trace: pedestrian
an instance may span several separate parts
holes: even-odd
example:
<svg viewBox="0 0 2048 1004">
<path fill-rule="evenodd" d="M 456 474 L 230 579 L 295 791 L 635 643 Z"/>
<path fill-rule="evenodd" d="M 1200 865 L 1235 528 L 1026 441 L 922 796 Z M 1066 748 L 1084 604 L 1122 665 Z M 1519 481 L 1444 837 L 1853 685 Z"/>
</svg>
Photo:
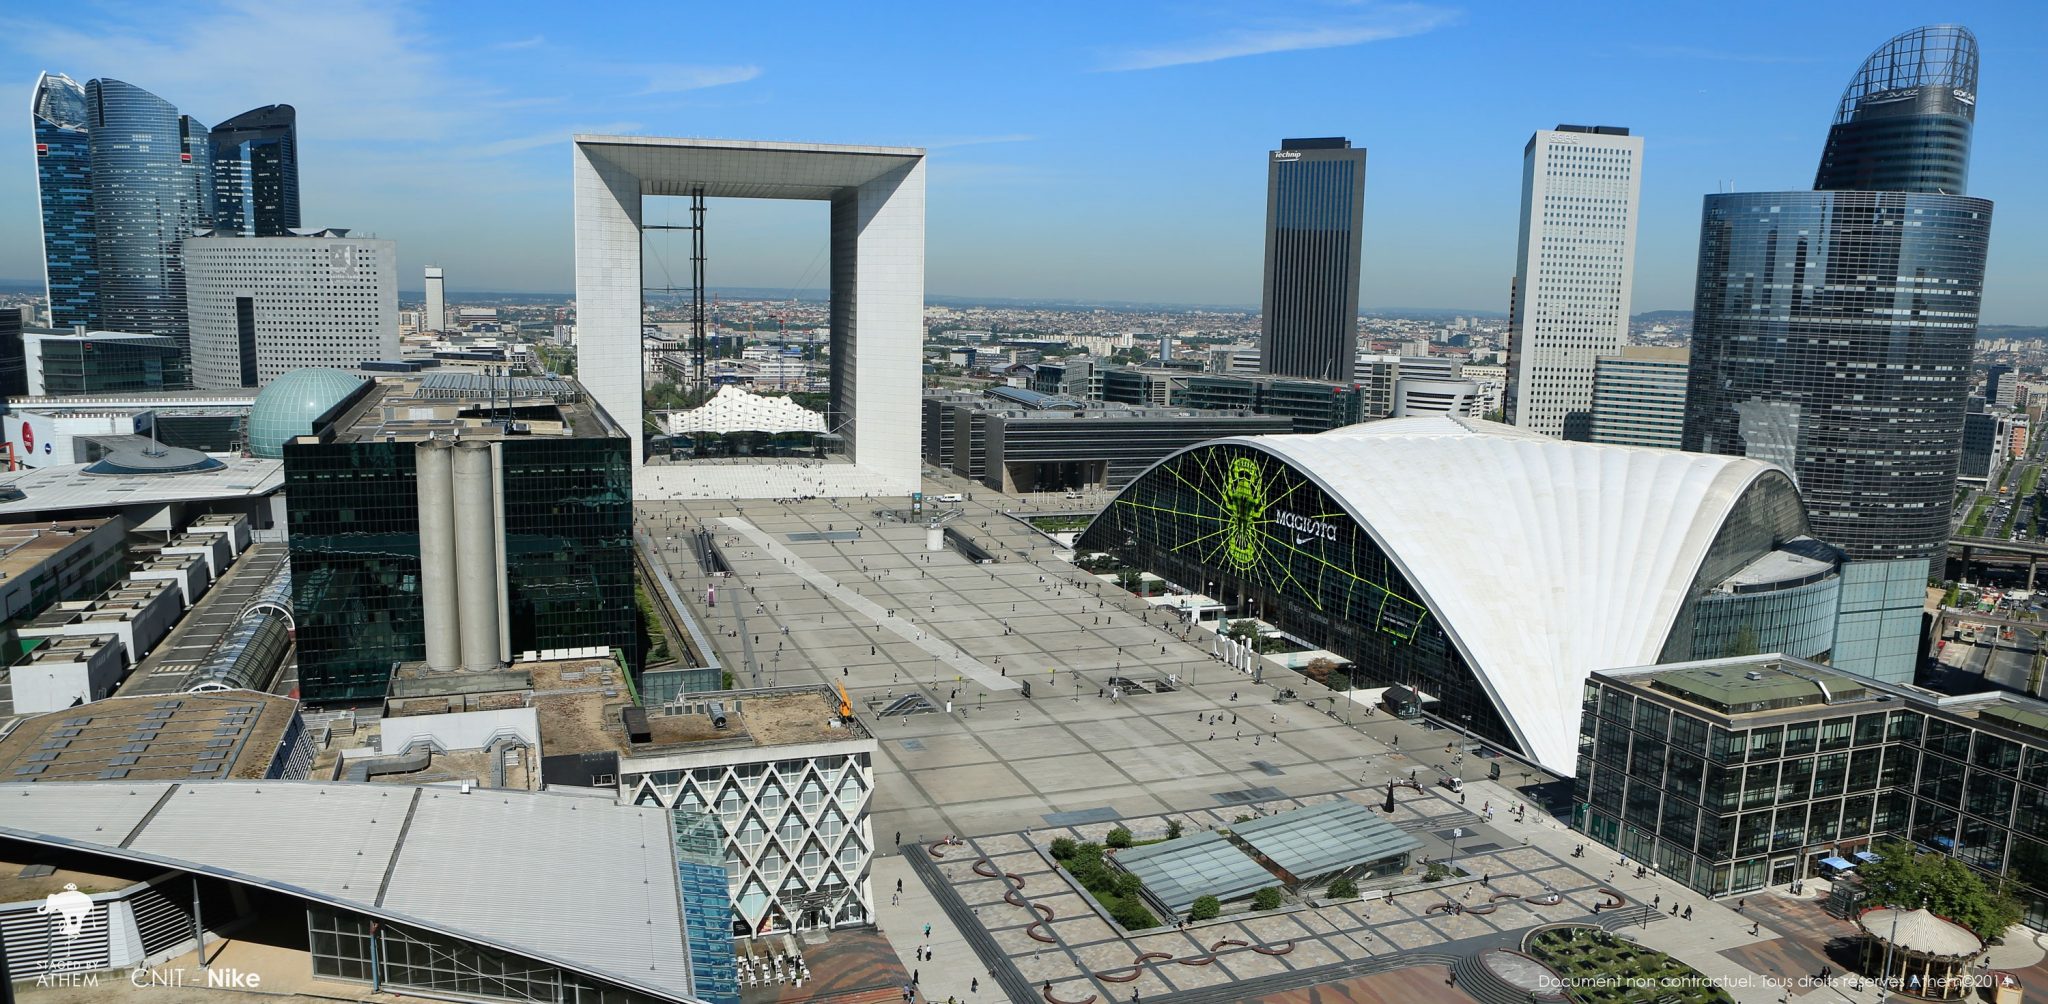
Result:
<svg viewBox="0 0 2048 1004">
<path fill-rule="evenodd" d="M 928 940 L 930 936 L 932 928 L 931 924 L 928 923 L 924 925 L 924 937 Z"/>
<path fill-rule="evenodd" d="M 978 983 L 978 977 L 971 979 L 970 988 L 970 993 L 978 993 L 979 986 Z"/>
<path fill-rule="evenodd" d="M 1685 907 L 1683 914 L 1683 919 L 1687 921 L 1691 921 L 1693 914 L 1693 907 L 1689 905 Z"/>
<path fill-rule="evenodd" d="M 896 892 L 900 894 L 903 892 L 904 886 L 903 880 L 900 877 L 896 882 Z M 899 840 L 900 842 L 900 835 Z"/>
<path fill-rule="evenodd" d="M 1753 936 L 1758 934 L 1760 929 L 1760 922 L 1753 922 L 1752 929 L 1750 933 Z"/>
<path fill-rule="evenodd" d="M 913 972 L 912 985 L 917 986 L 921 985 L 920 974 L 920 970 L 914 968 Z"/>
</svg>

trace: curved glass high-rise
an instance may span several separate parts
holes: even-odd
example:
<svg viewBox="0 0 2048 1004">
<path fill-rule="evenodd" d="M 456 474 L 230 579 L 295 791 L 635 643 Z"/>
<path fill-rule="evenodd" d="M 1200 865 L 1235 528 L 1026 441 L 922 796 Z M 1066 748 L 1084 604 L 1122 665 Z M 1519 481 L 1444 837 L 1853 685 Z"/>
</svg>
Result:
<svg viewBox="0 0 2048 1004">
<path fill-rule="evenodd" d="M 86 89 L 65 75 L 44 72 L 36 82 L 31 105 L 45 266 L 46 300 L 53 326 L 66 329 L 79 325 L 100 328 L 95 241 L 91 152 Z"/>
<path fill-rule="evenodd" d="M 1841 98 L 1815 180 L 1815 190 L 1900 191 L 1963 195 L 1966 189 L 1976 99 L 1979 55 L 1974 34 L 1957 24 L 1921 27 L 1894 37 L 1868 57 Z"/>
<path fill-rule="evenodd" d="M 215 228 L 224 236 L 265 237 L 287 235 L 301 224 L 296 139 L 295 109 L 289 104 L 273 104 L 245 112 L 216 125 L 211 132 L 214 185 L 213 213 Z"/>
<path fill-rule="evenodd" d="M 91 197 L 96 243 L 101 325 L 111 330 L 171 336 L 189 354 L 180 242 L 210 221 L 211 165 L 205 128 L 156 95 L 120 80 L 94 79 L 85 86 L 92 166 Z"/>
<path fill-rule="evenodd" d="M 1977 64 L 1974 36 L 1962 28 L 1934 26 L 1899 35 L 1866 60 L 1845 96 L 1815 191 L 1707 195 L 1702 218 L 1684 449 L 1771 460 L 1792 471 L 1808 507 L 1813 534 L 1847 552 L 1833 662 L 1845 669 L 1898 682 L 1914 679 L 1929 562 L 1945 553 L 1993 207 L 1990 201 L 1962 196 Z M 1960 106 L 1962 130 L 1948 127 Z"/>
</svg>

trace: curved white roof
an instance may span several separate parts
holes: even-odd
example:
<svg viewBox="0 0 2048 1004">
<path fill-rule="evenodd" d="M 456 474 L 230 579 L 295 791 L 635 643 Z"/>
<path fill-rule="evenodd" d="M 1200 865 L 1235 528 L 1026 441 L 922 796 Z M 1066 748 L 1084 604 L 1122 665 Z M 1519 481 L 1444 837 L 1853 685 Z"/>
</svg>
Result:
<svg viewBox="0 0 2048 1004">
<path fill-rule="evenodd" d="M 1282 435 L 1225 439 L 1279 456 L 1316 482 L 1366 529 L 1423 597 L 1533 760 L 1566 775 L 1574 771 L 1583 682 L 1593 670 L 1655 664 L 1707 550 L 1738 498 L 1760 477 L 1786 475 L 1774 465 L 1743 458 L 1555 440 L 1499 423 L 1443 416 L 1381 420 L 1313 435 Z"/>
<path fill-rule="evenodd" d="M 732 385 L 726 385 L 707 403 L 693 410 L 673 413 L 667 417 L 669 434 L 756 432 L 776 433 L 805 431 L 825 432 L 824 416 L 803 408 L 787 397 L 772 397 L 753 394 Z"/>
</svg>

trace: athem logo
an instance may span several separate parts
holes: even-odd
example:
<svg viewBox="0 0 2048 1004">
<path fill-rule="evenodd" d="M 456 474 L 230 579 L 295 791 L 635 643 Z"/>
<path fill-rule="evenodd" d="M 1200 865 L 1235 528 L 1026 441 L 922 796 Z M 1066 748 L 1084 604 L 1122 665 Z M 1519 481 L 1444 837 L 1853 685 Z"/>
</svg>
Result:
<svg viewBox="0 0 2048 1004">
<path fill-rule="evenodd" d="M 35 912 L 61 917 L 62 935 L 68 943 L 79 937 L 85 922 L 92 910 L 94 904 L 88 895 L 78 891 L 76 883 L 67 883 L 62 892 L 48 894 L 44 904 Z"/>
</svg>

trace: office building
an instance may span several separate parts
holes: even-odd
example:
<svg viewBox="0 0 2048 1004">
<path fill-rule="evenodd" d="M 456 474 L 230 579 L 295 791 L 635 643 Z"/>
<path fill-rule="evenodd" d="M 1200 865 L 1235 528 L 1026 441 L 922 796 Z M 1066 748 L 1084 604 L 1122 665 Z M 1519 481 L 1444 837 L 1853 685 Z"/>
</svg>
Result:
<svg viewBox="0 0 2048 1004">
<path fill-rule="evenodd" d="M 263 965 L 283 967 L 278 978 L 319 997 L 356 998 L 368 991 L 444 999 L 589 1004 L 731 1004 L 738 999 L 698 986 L 686 925 L 674 821 L 667 810 L 577 794 L 420 784 L 392 785 L 244 780 L 96 780 L 65 783 L 0 785 L 10 810 L 0 820 L 0 925 L 38 933 L 7 954 L 10 979 L 134 969 L 192 953 L 197 930 L 209 955 L 250 931 L 305 933 L 266 947 Z M 78 936 L 65 941 L 51 918 L 34 914 L 66 881 L 96 889 Z M 294 835 L 294 839 L 249 839 L 252 834 Z"/>
<path fill-rule="evenodd" d="M 167 336 L 108 332 L 61 332 L 37 330 L 23 334 L 24 393 L 34 397 L 115 394 L 151 394 L 190 387 L 185 360 L 175 340 Z"/>
<path fill-rule="evenodd" d="M 1472 418 L 1478 398 L 1478 385 L 1471 380 L 1403 377 L 1396 382 L 1391 417 L 1400 418 L 1433 415 L 1447 415 Z"/>
<path fill-rule="evenodd" d="M 1256 435 L 1292 431 L 1291 419 L 1242 411 L 1200 411 L 1189 408 L 1155 408 L 1086 401 L 997 386 L 982 399 L 951 405 L 951 470 L 997 490 L 1014 493 L 1120 488 L 1163 457 L 1205 440 L 1232 435 Z"/>
<path fill-rule="evenodd" d="M 1981 487 L 1988 484 L 1989 479 L 2003 463 L 2003 452 L 1999 447 L 2000 422 L 1997 417 L 1979 409 L 1964 414 L 1964 430 L 1959 465 L 1958 480 L 1972 482 Z"/>
<path fill-rule="evenodd" d="M 2028 927 L 2048 927 L 2048 704 L 2005 692 L 1950 696 L 1846 674 L 1826 666 L 1782 655 L 1751 656 L 1597 672 L 1586 682 L 1574 798 L 1574 825 L 1593 839 L 1709 896 L 1736 896 L 1863 863 L 1877 839 L 1896 838 L 1950 855 L 2018 897 Z"/>
<path fill-rule="evenodd" d="M 422 331 L 440 331 L 448 328 L 448 319 L 446 310 L 444 269 L 439 266 L 426 266 L 424 270 L 425 308 L 422 324 Z"/>
<path fill-rule="evenodd" d="M 878 743 L 830 687 L 808 686 L 691 694 L 661 707 L 648 707 L 626 728 L 607 727 L 604 734 L 616 743 L 599 766 L 616 776 L 621 801 L 669 806 L 680 812 L 711 814 L 722 831 L 720 863 L 730 904 L 727 931 L 755 935 L 780 930 L 820 930 L 873 923 L 876 904 L 870 869 L 877 844 L 870 817 Z"/>
<path fill-rule="evenodd" d="M 1813 187 L 1817 191 L 1898 191 L 1961 195 L 1966 191 L 1975 110 L 1979 55 L 1975 35 L 1958 24 L 1921 27 L 1894 37 L 1870 56 L 1844 93 L 1831 126 Z"/>
<path fill-rule="evenodd" d="M 1745 459 L 1566 442 L 1496 423 L 1438 416 L 1380 421 L 1319 434 L 1221 438 L 1175 453 L 1130 483 L 1078 539 L 1076 549 L 1114 552 L 1127 564 L 1195 589 L 1346 661 L 1329 679 L 1335 688 L 1406 686 L 1422 692 L 1421 712 L 1563 774 L 1575 769 L 1580 688 L 1591 670 L 1750 649 L 1826 655 L 1835 623 L 1839 555 L 1812 538 L 1793 482 L 1775 466 Z"/>
<path fill-rule="evenodd" d="M 634 433 L 629 456 L 635 497 L 654 499 L 682 497 L 756 498 L 807 495 L 909 494 L 919 486 L 918 416 L 923 332 L 925 167 L 922 149 L 647 137 L 578 135 L 573 142 L 578 374 L 601 409 Z M 638 434 L 644 419 L 643 207 L 646 195 L 791 199 L 829 202 L 830 349 L 824 424 L 838 437 L 838 451 L 826 463 L 765 460 L 743 465 L 644 464 L 645 448 Z"/>
<path fill-rule="evenodd" d="M 1234 411 L 1289 418 L 1296 433 L 1322 432 L 1377 417 L 1364 412 L 1364 397 L 1356 387 L 1345 384 L 1267 376 L 1190 373 L 1178 403 L 1184 407 L 1205 411 Z"/>
<path fill-rule="evenodd" d="M 286 236 L 301 225 L 295 111 L 292 105 L 276 104 L 250 110 L 214 126 L 210 136 L 214 183 L 213 225 L 225 236 L 258 237 Z"/>
<path fill-rule="evenodd" d="M 1627 340 L 1644 140 L 1621 127 L 1560 125 L 1556 130 L 1538 130 L 1525 147 L 1521 215 L 1510 317 L 1507 412 L 1509 423 L 1544 434 L 1578 440 L 1589 439 L 1595 360 L 1618 353 Z"/>
<path fill-rule="evenodd" d="M 627 437 L 573 381 L 448 372 L 367 383 L 321 414 L 312 432 L 283 443 L 301 692 L 310 703 L 357 703 L 383 699 L 394 665 L 423 661 L 434 671 L 484 672 L 509 662 L 514 653 L 601 646 L 636 654 L 638 622 L 632 592 L 631 496 Z M 252 431 L 269 425 L 267 392 L 251 414 Z M 291 411 L 297 395 L 277 402 Z"/>
<path fill-rule="evenodd" d="M 0 525 L 0 619 L 0 663 L 19 655 L 18 630 L 57 602 L 83 600 L 100 594 L 121 578 L 127 550 L 124 546 L 125 522 L 111 519 L 88 519 L 28 525 Z"/>
<path fill-rule="evenodd" d="M 0 775 L 12 782 L 43 784 L 118 779 L 134 781 L 299 780 L 306 778 L 314 758 L 312 742 L 294 699 L 247 690 L 222 690 L 213 692 L 113 697 L 26 718 L 0 742 Z"/>
<path fill-rule="evenodd" d="M 14 399 L 31 393 L 26 356 L 28 350 L 24 340 L 23 314 L 12 311 L 0 311 L 0 399 Z"/>
<path fill-rule="evenodd" d="M 37 80 L 31 103 L 40 220 L 43 247 L 46 308 L 51 326 L 66 329 L 79 325 L 94 327 L 101 325 L 94 219 L 92 153 L 86 88 L 66 76 L 44 72 Z"/>
<path fill-rule="evenodd" d="M 211 221 L 211 164 L 207 129 L 160 97 L 126 82 L 101 78 L 86 83 L 91 155 L 91 184 L 99 303 L 97 320 L 84 322 L 116 331 L 169 336 L 189 353 L 182 241 Z"/>
<path fill-rule="evenodd" d="M 1683 440 L 1689 353 L 1684 347 L 1627 346 L 1616 355 L 1596 359 L 1590 440 L 1597 443 L 1679 449 Z"/>
<path fill-rule="evenodd" d="M 1958 175 L 1942 172 L 1942 190 L 1835 190 L 1708 195 L 1703 210 L 1684 448 L 1768 460 L 1793 472 L 1810 512 L 1815 534 L 1849 554 L 1834 665 L 1889 681 L 1911 681 L 1915 672 L 1929 563 L 1946 552 L 1992 213 L 1991 201 L 1964 196 Z M 1961 28 L 1939 27 L 1910 31 L 1887 42 L 1860 68 L 1843 97 L 1838 124 L 1929 106 L 1927 129 L 1943 128 L 1952 109 L 1944 94 L 1969 94 L 1961 114 L 1974 114 L 1977 81 L 1974 39 Z M 1913 145 L 1923 128 L 1893 115 L 1883 131 L 1855 131 L 1860 157 L 1949 160 Z M 1888 135 L 1902 144 L 1887 155 L 1871 145 Z"/>
<path fill-rule="evenodd" d="M 397 359 L 401 352 L 398 332 L 395 241 L 352 237 L 346 229 L 331 229 L 305 235 L 270 237 L 198 236 L 184 241 L 193 383 L 201 389 L 257 388 L 290 370 L 305 368 L 352 369 L 369 360 Z"/>
<path fill-rule="evenodd" d="M 1481 364 L 1465 363 L 1460 368 L 1460 376 L 1473 381 L 1478 386 L 1478 400 L 1475 404 L 1474 413 L 1479 417 L 1497 420 L 1504 419 L 1504 408 L 1508 375 L 1507 367 L 1497 364 Z"/>
<path fill-rule="evenodd" d="M 1182 404 L 1188 379 L 1192 371 L 1154 367 L 1104 367 L 1097 370 L 1093 379 L 1095 391 L 1091 396 L 1104 401 L 1142 406 L 1165 407 Z"/>
<path fill-rule="evenodd" d="M 1366 150 L 1352 148 L 1347 138 L 1286 139 L 1269 156 L 1262 309 L 1261 374 L 1350 383 L 1357 339 L 1362 215 L 1366 169 Z"/>
</svg>

